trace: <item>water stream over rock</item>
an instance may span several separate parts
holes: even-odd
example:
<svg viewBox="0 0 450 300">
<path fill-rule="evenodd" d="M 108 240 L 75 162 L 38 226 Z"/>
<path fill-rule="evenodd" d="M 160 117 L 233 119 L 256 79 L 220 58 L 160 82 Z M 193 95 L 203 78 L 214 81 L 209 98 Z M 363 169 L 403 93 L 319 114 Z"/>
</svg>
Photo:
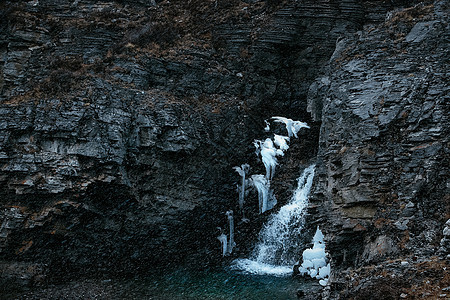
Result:
<svg viewBox="0 0 450 300">
<path fill-rule="evenodd" d="M 303 171 L 302 175 L 298 179 L 298 185 L 290 201 L 279 210 L 278 213 L 272 215 L 259 234 L 258 243 L 249 259 L 238 259 L 234 261 L 235 267 L 248 273 L 281 276 L 292 273 L 292 267 L 296 261 L 296 254 L 298 254 L 298 246 L 295 241 L 302 227 L 303 218 L 314 176 L 314 165 L 311 165 Z"/>
</svg>

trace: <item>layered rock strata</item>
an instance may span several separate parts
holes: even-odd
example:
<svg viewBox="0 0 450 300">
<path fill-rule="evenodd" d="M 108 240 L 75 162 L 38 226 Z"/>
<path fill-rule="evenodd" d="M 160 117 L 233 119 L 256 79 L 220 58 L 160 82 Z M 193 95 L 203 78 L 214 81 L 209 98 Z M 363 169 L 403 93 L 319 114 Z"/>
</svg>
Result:
<svg viewBox="0 0 450 300">
<path fill-rule="evenodd" d="M 394 14 L 382 27 L 363 25 L 383 21 L 386 13 L 407 1 L 216 1 L 42 1 L 5 1 L 0 4 L 0 194 L 1 203 L 0 256 L 4 279 L 25 284 L 42 281 L 52 276 L 62 278 L 70 272 L 103 274 L 145 271 L 186 260 L 194 266 L 220 259 L 216 237 L 216 226 L 225 226 L 224 211 L 237 208 L 236 177 L 231 167 L 256 160 L 250 142 L 263 135 L 264 120 L 276 115 L 307 121 L 313 128 L 291 147 L 292 155 L 286 157 L 284 169 L 274 180 L 275 193 L 288 195 L 299 173 L 299 167 L 319 153 L 321 165 L 316 197 L 321 215 L 336 222 L 337 229 L 329 228 L 336 262 L 343 265 L 378 259 L 363 241 L 375 247 L 382 240 L 387 245 L 396 244 L 388 228 L 394 228 L 404 235 L 414 227 L 418 237 L 423 226 L 423 237 L 411 240 L 420 244 L 429 239 L 434 242 L 441 238 L 424 233 L 443 226 L 442 216 L 433 221 L 430 216 L 443 212 L 435 200 L 443 195 L 439 164 L 446 147 L 445 102 L 435 100 L 446 95 L 444 58 L 447 25 L 443 13 L 428 17 L 435 7 L 416 16 Z M 236 233 L 237 253 L 250 245 L 262 221 L 254 213 L 255 222 Z M 357 241 L 354 253 L 344 254 L 346 240 Z M 423 223 L 409 218 L 426 211 Z M 391 206 L 382 213 L 380 198 Z M 368 240 L 374 230 L 380 230 L 374 241 Z M 255 196 L 247 205 L 257 207 Z M 327 69 L 321 69 L 331 58 L 332 62 Z M 322 125 L 320 143 L 318 138 L 320 121 Z M 379 64 L 389 58 L 392 63 Z"/>
<path fill-rule="evenodd" d="M 339 41 L 336 50 L 324 72 L 310 88 L 308 101 L 312 112 L 322 119 L 319 147 L 317 181 L 311 212 L 319 216 L 318 222 L 328 224 L 329 246 L 336 269 L 335 280 L 344 285 L 344 276 L 339 276 L 339 270 L 377 264 L 383 264 L 390 260 L 403 259 L 412 271 L 421 272 L 417 264 L 434 261 L 437 269 L 446 267 L 445 260 L 449 254 L 444 245 L 446 240 L 443 233 L 450 212 L 449 183 L 449 73 L 448 69 L 449 43 L 448 1 L 439 1 L 429 5 L 423 4 L 390 13 L 383 24 L 376 26 L 367 26 L 352 37 Z M 416 283 L 413 279 L 403 281 L 400 274 L 384 274 L 398 278 L 398 289 L 390 289 L 384 294 L 400 298 L 401 288 L 405 288 L 403 295 L 423 296 L 408 289 Z M 437 285 L 444 285 L 450 279 L 444 275 L 431 280 Z M 371 283 L 365 283 L 365 289 L 370 290 Z M 441 291 L 437 289 L 433 291 L 437 297 Z"/>
</svg>

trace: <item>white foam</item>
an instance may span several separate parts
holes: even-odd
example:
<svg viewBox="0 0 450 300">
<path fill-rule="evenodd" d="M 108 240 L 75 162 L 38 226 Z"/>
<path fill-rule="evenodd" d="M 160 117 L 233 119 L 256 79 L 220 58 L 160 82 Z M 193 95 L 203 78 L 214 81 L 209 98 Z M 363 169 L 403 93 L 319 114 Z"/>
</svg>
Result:
<svg viewBox="0 0 450 300">
<path fill-rule="evenodd" d="M 291 266 L 281 266 L 268 264 L 259 262 L 255 260 L 245 259 L 238 259 L 234 261 L 234 267 L 246 273 L 258 275 L 286 276 L 291 274 L 293 270 Z"/>
</svg>

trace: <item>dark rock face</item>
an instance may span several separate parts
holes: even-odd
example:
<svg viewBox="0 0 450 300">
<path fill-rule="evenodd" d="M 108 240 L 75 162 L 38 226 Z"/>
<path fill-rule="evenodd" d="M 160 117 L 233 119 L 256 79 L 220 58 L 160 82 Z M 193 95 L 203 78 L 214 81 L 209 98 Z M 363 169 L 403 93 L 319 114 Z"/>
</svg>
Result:
<svg viewBox="0 0 450 300">
<path fill-rule="evenodd" d="M 237 209 L 237 193 L 234 186 L 239 179 L 231 167 L 247 162 L 257 164 L 251 142 L 263 135 L 263 120 L 278 114 L 310 123 L 312 129 L 293 145 L 273 183 L 279 195 L 290 194 L 301 165 L 305 165 L 319 153 L 316 193 L 315 224 L 330 220 L 335 225 L 326 227 L 335 264 L 344 266 L 382 259 L 372 250 L 381 246 L 385 254 L 430 251 L 423 243 L 432 242 L 434 251 L 443 237 L 436 233 L 445 224 L 446 170 L 441 166 L 448 163 L 448 120 L 446 68 L 448 29 L 444 7 L 418 8 L 417 16 L 394 14 L 381 26 L 363 24 L 383 22 L 387 11 L 411 2 L 391 1 L 227 1 L 62 1 L 25 1 L 0 3 L 0 201 L 1 216 L 0 253 L 3 280 L 25 284 L 75 273 L 133 273 L 185 262 L 200 266 L 221 261 L 216 226 L 226 226 L 225 210 Z M 256 196 L 248 199 L 249 213 L 255 223 L 237 229 L 238 254 L 248 249 L 264 217 L 256 217 Z M 398 234 L 405 238 L 405 246 L 398 247 Z"/>
<path fill-rule="evenodd" d="M 323 107 L 318 159 L 320 164 L 317 173 L 314 200 L 315 212 L 326 221 L 330 252 L 337 268 L 380 263 L 388 259 L 412 257 L 420 261 L 427 261 L 439 253 L 444 226 L 449 217 L 450 206 L 448 189 L 449 97 L 448 73 L 449 43 L 448 2 L 438 2 L 433 5 L 421 5 L 390 14 L 384 23 L 378 26 L 369 26 L 352 37 L 340 41 L 323 76 L 319 77 L 311 87 L 309 101 L 311 107 Z M 384 294 L 397 299 L 400 295 L 404 283 Z M 441 251 L 443 259 L 449 254 Z"/>
<path fill-rule="evenodd" d="M 337 19 L 340 5 L 282 4 L 219 2 L 216 7 L 210 3 L 177 1 L 170 3 L 133 3 L 85 1 L 39 1 L 2 4 L 1 74 L 0 141 L 2 218 L 1 241 L 1 258 L 6 265 L 13 264 L 3 276 L 14 278 L 18 272 L 13 267 L 17 261 L 42 270 L 29 276 L 31 281 L 48 273 L 59 277 L 69 271 L 88 273 L 100 270 L 106 273 L 151 269 L 186 260 L 197 261 L 197 265 L 219 258 L 216 236 L 216 226 L 225 226 L 224 211 L 237 208 L 237 196 L 234 185 L 238 178 L 231 168 L 241 163 L 255 161 L 251 141 L 262 136 L 263 120 L 277 114 L 307 121 L 305 85 L 314 78 L 316 65 L 325 63 L 333 51 L 335 38 L 346 28 L 355 32 L 363 15 L 360 5 L 347 12 L 349 18 Z M 318 127 L 312 133 L 298 149 L 309 149 L 307 159 L 316 154 Z M 254 236 L 257 226 L 244 229 L 242 236 Z M 324 20 L 318 20 L 313 15 L 324 13 Z M 285 180 L 298 175 L 285 172 Z M 290 189 L 290 184 L 283 184 L 282 189 Z"/>
</svg>

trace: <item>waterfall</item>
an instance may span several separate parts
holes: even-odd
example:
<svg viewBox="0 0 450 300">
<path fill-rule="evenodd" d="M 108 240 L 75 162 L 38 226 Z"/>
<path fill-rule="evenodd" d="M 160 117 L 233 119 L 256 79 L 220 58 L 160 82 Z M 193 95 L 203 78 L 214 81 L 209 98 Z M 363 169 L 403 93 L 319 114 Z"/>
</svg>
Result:
<svg viewBox="0 0 450 300">
<path fill-rule="evenodd" d="M 302 128 L 310 128 L 306 123 L 282 117 L 272 117 L 277 122 L 285 123 L 289 137 L 274 134 L 274 141 L 268 137 L 264 141 L 256 139 L 253 143 L 256 149 L 255 153 L 258 157 L 260 156 L 266 170 L 266 176 L 260 174 L 252 175 L 248 182 L 252 184 L 256 189 L 258 193 L 259 207 L 259 213 L 261 214 L 268 210 L 270 210 L 278 203 L 270 187 L 270 183 L 275 173 L 275 168 L 278 163 L 275 156 L 284 156 L 284 151 L 289 149 L 288 143 L 293 135 L 298 138 L 297 132 Z M 241 167 L 237 166 L 233 168 L 241 177 L 242 182 L 239 194 L 239 208 L 242 213 L 242 223 L 250 221 L 244 217 L 244 199 L 246 191 L 245 187 L 246 183 L 246 174 L 250 169 L 249 164 L 242 164 Z M 226 214 L 229 220 L 230 234 L 230 238 L 228 246 L 226 242 L 226 235 L 222 232 L 218 239 L 221 240 L 223 253 L 231 254 L 232 250 L 235 245 L 234 240 L 234 227 L 233 212 L 229 210 Z M 291 226 L 292 220 L 300 219 L 301 212 L 303 208 L 301 208 L 296 217 L 295 211 L 286 221 L 291 222 L 282 226 L 288 227 Z M 278 249 L 274 245 L 270 246 L 260 243 L 261 253 L 265 253 L 270 248 Z M 270 125 L 266 120 L 266 131 L 270 130 Z M 260 233 L 261 237 L 261 241 L 265 237 L 264 233 Z M 277 226 L 277 224 L 269 225 L 266 228 Z M 292 225 L 299 226 L 295 221 Z M 310 167 L 311 171 L 313 174 L 313 167 Z M 276 222 L 274 218 L 271 222 Z M 284 206 L 282 210 L 287 209 Z M 262 259 L 264 262 L 268 259 Z M 259 257 L 257 261 L 261 260 Z M 272 238 L 275 240 L 275 236 Z"/>
<path fill-rule="evenodd" d="M 280 209 L 278 213 L 272 215 L 259 234 L 258 243 L 249 259 L 238 259 L 233 262 L 237 268 L 249 273 L 258 274 L 285 275 L 292 272 L 292 267 L 295 263 L 299 248 L 296 242 L 302 228 L 303 217 L 308 203 L 308 196 L 311 188 L 314 175 L 314 164 L 305 169 L 302 174 L 298 179 L 298 185 L 290 201 Z"/>
</svg>

